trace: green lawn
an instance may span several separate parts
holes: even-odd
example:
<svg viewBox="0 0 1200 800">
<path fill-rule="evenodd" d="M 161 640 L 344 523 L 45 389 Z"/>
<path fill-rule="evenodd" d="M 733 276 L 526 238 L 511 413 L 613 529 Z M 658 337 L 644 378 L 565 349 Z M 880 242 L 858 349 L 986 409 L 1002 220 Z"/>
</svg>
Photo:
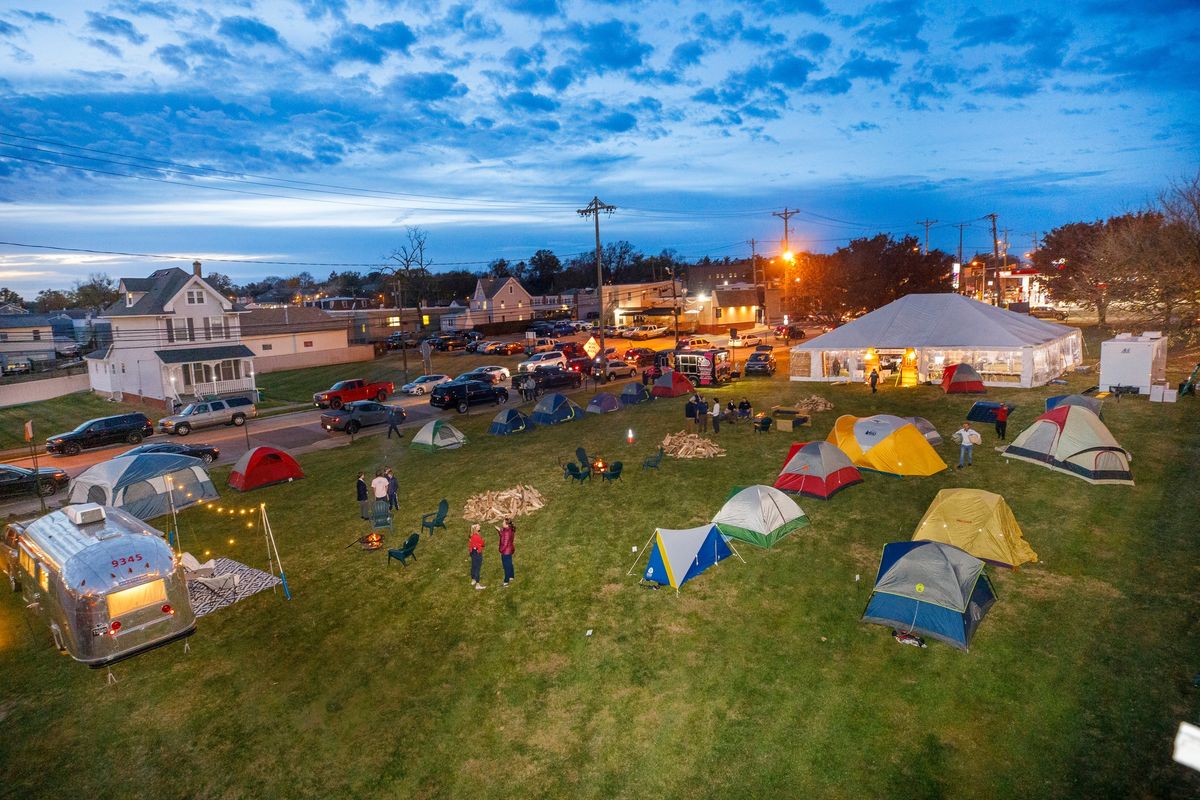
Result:
<svg viewBox="0 0 1200 800">
<path fill-rule="evenodd" d="M 44 451 L 45 440 L 51 435 L 72 430 L 81 423 L 89 419 L 122 413 L 142 411 L 154 419 L 161 415 L 161 409 L 148 411 L 146 406 L 136 404 L 111 402 L 90 392 L 81 392 L 49 400 L 15 406 L 0 408 L 0 450 L 24 447 L 24 425 L 27 419 L 34 422 L 34 442 Z"/>
<path fill-rule="evenodd" d="M 626 571 L 655 526 L 688 527 L 709 520 L 733 485 L 773 481 L 790 441 L 825 435 L 838 413 L 925 415 L 948 435 L 975 398 L 945 398 L 936 388 L 868 390 L 759 380 L 715 393 L 722 400 L 746 395 L 759 407 L 818 391 L 837 406 L 794 435 L 724 428 L 717 438 L 730 452 L 714 461 L 665 461 L 657 473 L 637 469 L 665 433 L 683 428 L 681 398 L 505 439 L 485 435 L 490 412 L 456 418 L 471 439 L 462 451 L 426 455 L 377 437 L 302 457 L 305 480 L 223 500 L 240 508 L 267 502 L 295 600 L 266 593 L 202 619 L 186 656 L 178 644 L 117 666 L 118 685 L 52 651 L 48 634 L 11 595 L 0 604 L 1 797 L 379 798 L 440 797 L 1006 797 L 1196 797 L 1200 779 L 1169 760 L 1177 721 L 1198 718 L 1192 676 L 1200 667 L 1195 610 L 1199 439 L 1195 398 L 1168 406 L 1135 399 L 1105 404 L 1109 428 L 1132 453 L 1137 487 L 1098 486 L 996 455 L 990 428 L 973 469 L 911 480 L 872 475 L 828 502 L 799 499 L 813 523 L 766 552 L 750 547 L 675 591 L 642 589 Z M 982 487 L 1005 495 L 1042 562 L 1013 573 L 989 568 L 1000 598 L 965 654 L 935 642 L 924 651 L 895 644 L 885 628 L 858 623 L 884 542 L 907 539 L 937 490 L 954 486 Z M 412 566 L 386 565 L 384 555 L 344 547 L 362 532 L 353 495 L 354 472 L 388 463 L 402 476 L 402 513 L 395 544 L 445 495 L 452 505 L 450 530 L 421 543 Z M 546 508 L 518 521 L 517 583 L 501 589 L 494 531 L 487 530 L 486 592 L 470 588 L 462 505 L 468 494 L 528 483 L 547 497 Z M 262 538 L 237 517 L 192 508 L 181 516 L 183 542 L 192 550 L 266 566 Z M 630 467 L 617 485 L 565 483 L 557 464 L 579 445 Z M 1069 386 L 989 394 L 1019 404 L 1009 428 L 1017 433 L 1041 411 L 1043 398 L 1089 384 L 1083 375 Z"/>
</svg>

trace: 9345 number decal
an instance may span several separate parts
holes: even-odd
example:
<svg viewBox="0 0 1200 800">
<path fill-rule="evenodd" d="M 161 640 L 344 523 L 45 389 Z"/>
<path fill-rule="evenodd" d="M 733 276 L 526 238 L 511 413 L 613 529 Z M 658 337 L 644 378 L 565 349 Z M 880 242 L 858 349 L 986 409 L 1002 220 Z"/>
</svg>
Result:
<svg viewBox="0 0 1200 800">
<path fill-rule="evenodd" d="M 143 554 L 138 553 L 127 556 L 111 559 L 111 566 L 115 568 L 122 566 L 131 565 L 135 563 L 144 561 Z"/>
</svg>

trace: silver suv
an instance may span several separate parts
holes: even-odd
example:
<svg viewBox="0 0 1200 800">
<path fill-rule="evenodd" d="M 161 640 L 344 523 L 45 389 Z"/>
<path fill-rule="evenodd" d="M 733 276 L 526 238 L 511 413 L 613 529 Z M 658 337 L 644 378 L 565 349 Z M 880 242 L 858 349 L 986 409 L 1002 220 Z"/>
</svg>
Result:
<svg viewBox="0 0 1200 800">
<path fill-rule="evenodd" d="M 187 405 L 177 414 L 162 418 L 158 422 L 158 429 L 163 433 L 185 436 L 194 429 L 219 425 L 243 426 L 247 419 L 257 415 L 256 405 L 247 397 L 232 397 L 223 399 L 198 402 Z"/>
</svg>

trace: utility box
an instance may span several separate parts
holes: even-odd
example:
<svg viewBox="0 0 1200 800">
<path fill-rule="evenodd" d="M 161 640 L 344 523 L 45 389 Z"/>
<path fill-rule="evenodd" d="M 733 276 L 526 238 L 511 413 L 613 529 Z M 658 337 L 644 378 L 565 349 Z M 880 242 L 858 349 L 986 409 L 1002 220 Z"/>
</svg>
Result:
<svg viewBox="0 0 1200 800">
<path fill-rule="evenodd" d="M 1138 335 L 1123 333 L 1102 343 L 1099 385 L 1102 391 L 1115 391 L 1116 387 L 1137 387 L 1139 393 L 1149 395 L 1153 385 L 1164 383 L 1166 378 L 1167 338 L 1157 331 L 1149 331 Z"/>
</svg>

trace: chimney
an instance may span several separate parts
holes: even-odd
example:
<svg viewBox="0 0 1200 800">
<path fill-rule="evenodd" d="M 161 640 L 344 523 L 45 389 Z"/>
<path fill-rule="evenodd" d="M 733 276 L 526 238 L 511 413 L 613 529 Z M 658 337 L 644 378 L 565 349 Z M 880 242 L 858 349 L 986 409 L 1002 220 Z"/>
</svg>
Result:
<svg viewBox="0 0 1200 800">
<path fill-rule="evenodd" d="M 199 260 L 195 260 L 192 265 L 194 277 L 195 276 L 200 278 L 202 274 L 201 269 L 202 265 Z"/>
</svg>

